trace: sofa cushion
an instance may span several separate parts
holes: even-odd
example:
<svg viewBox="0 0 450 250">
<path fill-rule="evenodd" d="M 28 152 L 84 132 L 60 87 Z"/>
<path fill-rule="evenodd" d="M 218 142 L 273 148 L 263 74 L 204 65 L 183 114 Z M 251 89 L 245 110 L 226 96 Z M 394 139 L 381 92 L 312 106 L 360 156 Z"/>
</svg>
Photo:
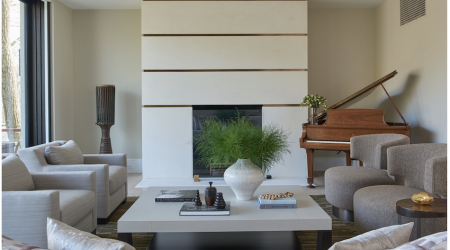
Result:
<svg viewBox="0 0 450 250">
<path fill-rule="evenodd" d="M 53 165 L 57 165 L 80 164 L 84 164 L 83 154 L 80 149 L 74 141 L 71 140 L 66 143 L 60 146 L 47 146 L 45 149 L 45 156 L 48 163 Z"/>
<path fill-rule="evenodd" d="M 371 231 L 365 233 L 343 241 L 335 243 L 329 250 L 362 250 L 360 249 L 369 250 L 381 250 L 394 248 L 408 242 L 414 224 L 415 223 L 411 222 L 406 224 L 390 226 Z"/>
<path fill-rule="evenodd" d="M 2 160 L 2 191 L 23 191 L 34 190 L 35 188 L 31 175 L 28 170 L 24 163 L 22 162 L 20 158 L 13 154 Z"/>
<path fill-rule="evenodd" d="M 95 196 L 94 192 L 86 190 L 64 190 L 58 189 L 60 196 L 60 214 L 61 221 L 67 224 L 71 225 L 75 225 L 79 222 L 89 214 L 96 209 L 96 203 Z"/>
<path fill-rule="evenodd" d="M 48 247 L 53 250 L 61 250 L 65 249 L 78 250 L 96 250 L 100 249 L 105 250 L 135 250 L 135 248 L 128 244 L 117 240 L 100 238 L 100 237 L 82 231 L 71 227 L 59 221 L 47 217 L 47 231 Z"/>
<path fill-rule="evenodd" d="M 440 250 L 447 249 L 447 232 L 445 231 L 446 232 L 441 232 L 426 236 L 410 242 L 408 242 L 394 249 L 397 250 Z"/>
<path fill-rule="evenodd" d="M 49 249 L 44 249 L 34 246 L 29 245 L 13 239 L 6 236 L 2 235 L 2 250 L 32 250 L 30 249 L 37 250 L 47 250 Z"/>
<path fill-rule="evenodd" d="M 127 182 L 127 168 L 123 166 L 111 165 L 109 165 L 109 193 L 112 194 L 115 192 Z"/>
</svg>

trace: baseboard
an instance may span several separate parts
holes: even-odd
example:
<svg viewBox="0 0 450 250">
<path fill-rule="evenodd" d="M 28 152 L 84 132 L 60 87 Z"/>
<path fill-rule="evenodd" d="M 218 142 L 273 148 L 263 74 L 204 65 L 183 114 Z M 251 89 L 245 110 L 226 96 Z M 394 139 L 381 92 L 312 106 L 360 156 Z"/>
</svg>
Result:
<svg viewBox="0 0 450 250">
<path fill-rule="evenodd" d="M 142 173 L 142 159 L 137 158 L 135 159 L 127 159 L 127 173 Z"/>
</svg>

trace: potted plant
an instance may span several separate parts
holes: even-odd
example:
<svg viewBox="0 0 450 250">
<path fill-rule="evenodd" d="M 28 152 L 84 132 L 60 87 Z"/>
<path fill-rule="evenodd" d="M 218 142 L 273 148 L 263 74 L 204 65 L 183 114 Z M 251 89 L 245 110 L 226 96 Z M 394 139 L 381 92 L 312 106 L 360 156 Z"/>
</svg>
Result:
<svg viewBox="0 0 450 250">
<path fill-rule="evenodd" d="M 309 120 L 310 124 L 314 125 L 318 124 L 317 115 L 317 109 L 322 105 L 324 110 L 328 109 L 326 104 L 327 100 L 322 96 L 316 94 L 314 95 L 306 95 L 303 99 L 302 106 L 306 106 L 310 108 L 309 113 L 310 117 Z"/>
<path fill-rule="evenodd" d="M 227 120 L 223 122 L 217 119 L 207 119 L 204 124 L 203 131 L 196 137 L 194 141 L 199 158 L 199 162 L 207 166 L 214 164 L 226 163 L 233 162 L 234 164 L 227 168 L 224 174 L 224 180 L 232 188 L 238 200 L 250 200 L 254 192 L 264 179 L 264 172 L 266 172 L 276 163 L 282 160 L 283 154 L 289 153 L 287 140 L 288 134 L 279 127 L 275 125 L 268 125 L 261 128 L 253 125 L 250 120 L 242 116 L 238 113 L 237 117 Z"/>
</svg>

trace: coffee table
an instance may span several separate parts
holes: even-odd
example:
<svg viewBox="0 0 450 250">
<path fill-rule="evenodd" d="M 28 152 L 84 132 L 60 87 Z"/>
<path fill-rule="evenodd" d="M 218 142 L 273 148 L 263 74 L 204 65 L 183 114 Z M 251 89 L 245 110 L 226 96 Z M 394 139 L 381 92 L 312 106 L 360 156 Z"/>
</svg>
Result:
<svg viewBox="0 0 450 250">
<path fill-rule="evenodd" d="M 118 239 L 132 244 L 132 233 L 141 233 L 145 232 L 156 233 L 148 249 L 165 249 L 164 246 L 177 247 L 173 245 L 175 241 L 179 241 L 183 249 L 202 249 L 197 245 L 207 239 L 211 239 L 209 244 L 215 244 L 219 246 L 225 244 L 239 244 L 239 235 L 245 235 L 245 241 L 255 240 L 251 243 L 257 245 L 257 241 L 272 237 L 279 240 L 277 249 L 299 249 L 294 231 L 318 231 L 317 249 L 328 249 L 331 245 L 331 239 L 332 221 L 330 217 L 315 201 L 298 186 L 260 186 L 251 201 L 240 201 L 236 199 L 231 189 L 226 186 L 217 186 L 218 192 L 222 192 L 225 200 L 231 203 L 230 216 L 179 216 L 179 211 L 183 202 L 155 202 L 155 196 L 161 189 L 184 190 L 199 190 L 203 202 L 205 186 L 188 186 L 171 188 L 149 187 L 136 202 L 127 211 L 117 222 Z M 297 209 L 259 209 L 257 196 L 264 193 L 283 193 L 292 192 L 297 201 Z M 280 244 L 286 244 L 285 246 L 280 248 Z M 241 249 L 248 249 L 247 245 Z M 238 246 L 232 247 L 239 250 Z"/>
</svg>

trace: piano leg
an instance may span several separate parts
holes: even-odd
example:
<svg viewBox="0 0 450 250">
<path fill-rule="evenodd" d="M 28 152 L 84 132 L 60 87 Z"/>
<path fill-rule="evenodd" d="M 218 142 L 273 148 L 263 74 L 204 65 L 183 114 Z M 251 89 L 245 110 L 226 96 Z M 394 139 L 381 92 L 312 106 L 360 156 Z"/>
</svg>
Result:
<svg viewBox="0 0 450 250">
<path fill-rule="evenodd" d="M 352 164 L 352 162 L 350 161 L 352 161 L 350 157 L 350 151 L 344 151 L 346 154 L 346 164 L 347 166 L 351 166 Z"/>
<path fill-rule="evenodd" d="M 307 178 L 308 186 L 306 187 L 311 188 L 315 188 L 315 186 L 313 186 L 313 165 L 314 153 L 314 149 L 306 149 L 307 157 L 308 176 Z"/>
</svg>

